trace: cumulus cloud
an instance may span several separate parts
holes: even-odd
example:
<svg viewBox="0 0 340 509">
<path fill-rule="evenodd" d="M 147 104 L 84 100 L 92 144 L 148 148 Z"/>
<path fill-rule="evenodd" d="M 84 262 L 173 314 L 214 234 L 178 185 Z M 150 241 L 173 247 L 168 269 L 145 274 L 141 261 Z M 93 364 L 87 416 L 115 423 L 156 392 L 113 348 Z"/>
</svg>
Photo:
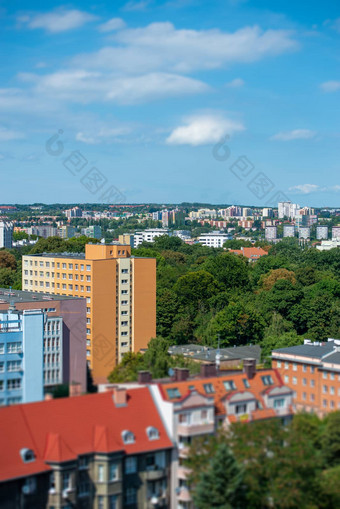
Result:
<svg viewBox="0 0 340 509">
<path fill-rule="evenodd" d="M 340 185 L 326 186 L 323 187 L 315 184 L 300 184 L 302 185 L 298 185 L 290 187 L 289 190 L 290 191 L 296 192 L 304 194 L 309 194 L 315 192 L 340 192 Z"/>
<path fill-rule="evenodd" d="M 131 130 L 126 127 L 118 127 L 116 128 L 103 128 L 96 132 L 85 133 L 83 132 L 78 132 L 76 135 L 76 140 L 88 144 L 98 144 L 104 141 L 111 143 L 116 141 L 120 137 L 129 134 Z"/>
<path fill-rule="evenodd" d="M 215 143 L 221 139 L 224 135 L 242 131 L 245 129 L 242 123 L 232 120 L 216 114 L 207 114 L 203 115 L 198 115 L 187 118 L 184 124 L 174 129 L 166 140 L 166 143 L 172 145 L 190 145 L 195 146 Z"/>
<path fill-rule="evenodd" d="M 243 86 L 244 86 L 245 83 L 243 79 L 237 78 L 227 83 L 226 85 L 231 88 L 239 88 Z"/>
<path fill-rule="evenodd" d="M 295 130 L 283 132 L 280 132 L 274 135 L 269 139 L 273 140 L 284 141 L 288 141 L 302 139 L 310 139 L 315 137 L 316 136 L 316 132 L 311 130 L 305 129 L 295 129 Z"/>
<path fill-rule="evenodd" d="M 19 17 L 18 20 L 19 24 L 25 26 L 30 29 L 42 29 L 51 33 L 58 33 L 80 27 L 87 23 L 98 18 L 88 13 L 75 9 L 68 10 L 63 8 L 59 8 L 53 11 L 45 13 L 41 13 L 34 15 L 28 15 Z"/>
<path fill-rule="evenodd" d="M 144 27 L 120 30 L 114 36 L 115 45 L 105 47 L 95 53 L 78 56 L 75 61 L 76 65 L 108 68 L 122 70 L 126 72 L 144 72 L 157 69 L 184 73 L 196 70 L 213 69 L 240 62 L 252 62 L 298 49 L 299 45 L 294 39 L 292 31 L 282 30 L 262 30 L 257 26 L 243 28 L 231 33 L 215 29 L 205 30 L 176 29 L 171 22 L 157 22 Z"/>
<path fill-rule="evenodd" d="M 108 21 L 100 25 L 99 26 L 98 28 L 100 32 L 105 32 L 103 33 L 119 30 L 125 27 L 126 25 L 123 19 L 119 18 L 113 18 Z"/>
<path fill-rule="evenodd" d="M 321 89 L 325 92 L 334 92 L 340 90 L 340 81 L 338 81 L 332 80 L 334 81 L 329 81 L 325 82 L 320 85 Z"/>
</svg>

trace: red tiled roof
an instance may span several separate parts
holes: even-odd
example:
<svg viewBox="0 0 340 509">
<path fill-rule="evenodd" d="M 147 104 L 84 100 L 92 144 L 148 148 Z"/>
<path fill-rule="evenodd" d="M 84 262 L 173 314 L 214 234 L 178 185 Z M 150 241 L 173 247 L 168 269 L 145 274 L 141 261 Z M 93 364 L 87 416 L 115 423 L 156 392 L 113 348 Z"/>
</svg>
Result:
<svg viewBox="0 0 340 509">
<path fill-rule="evenodd" d="M 205 384 L 213 384 L 215 392 L 208 396 L 214 396 L 215 410 L 217 415 L 225 415 L 225 408 L 223 401 L 226 396 L 244 392 L 251 392 L 262 405 L 265 409 L 265 404 L 263 398 L 264 393 L 268 386 L 263 383 L 261 377 L 267 375 L 271 375 L 274 383 L 270 388 L 279 387 L 283 385 L 282 380 L 277 370 L 273 369 L 256 371 L 254 378 L 248 380 L 244 372 L 236 373 L 228 375 L 209 378 L 191 379 L 186 381 L 165 383 L 159 385 L 163 398 L 166 400 L 175 402 L 180 401 L 190 392 L 189 386 L 193 386 L 196 391 L 201 394 L 207 396 L 204 387 Z M 166 389 L 177 388 L 180 393 L 180 398 L 169 398 Z M 226 390 L 223 382 L 232 380 L 237 388 L 231 391 Z M 250 387 L 246 388 L 242 379 L 247 379 Z"/>
<path fill-rule="evenodd" d="M 242 255 L 249 259 L 254 258 L 258 258 L 260 257 L 268 254 L 265 250 L 259 247 L 243 247 L 239 250 L 236 250 L 230 249 L 229 252 L 240 255 Z"/>
<path fill-rule="evenodd" d="M 127 454 L 134 454 L 173 447 L 167 434 L 148 388 L 144 387 L 127 390 L 127 405 L 116 407 L 111 392 L 59 399 L 0 408 L 0 482 L 12 478 L 23 477 L 51 469 L 46 462 L 61 462 L 76 459 L 78 455 L 94 452 L 110 452 L 121 451 Z M 30 463 L 23 463 L 19 451 L 24 448 L 32 449 L 37 459 Z M 135 442 L 131 444 L 123 444 L 122 433 L 125 429 L 135 434 Z M 157 428 L 161 437 L 157 440 L 148 440 L 147 429 L 150 425 Z"/>
</svg>

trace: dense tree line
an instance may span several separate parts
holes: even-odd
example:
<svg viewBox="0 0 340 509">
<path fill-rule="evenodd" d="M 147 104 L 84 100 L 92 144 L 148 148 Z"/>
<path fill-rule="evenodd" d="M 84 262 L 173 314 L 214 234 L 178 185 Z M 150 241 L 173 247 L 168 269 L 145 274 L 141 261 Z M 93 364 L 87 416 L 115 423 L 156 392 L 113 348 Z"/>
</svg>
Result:
<svg viewBox="0 0 340 509">
<path fill-rule="evenodd" d="M 333 412 L 323 419 L 311 414 L 298 414 L 288 426 L 283 426 L 279 419 L 247 423 L 235 423 L 226 431 L 221 431 L 216 436 L 197 438 L 192 444 L 186 464 L 191 470 L 188 481 L 192 491 L 195 504 L 198 509 L 227 508 L 269 509 L 274 507 L 280 509 L 333 509 L 340 506 L 340 412 Z"/>
</svg>

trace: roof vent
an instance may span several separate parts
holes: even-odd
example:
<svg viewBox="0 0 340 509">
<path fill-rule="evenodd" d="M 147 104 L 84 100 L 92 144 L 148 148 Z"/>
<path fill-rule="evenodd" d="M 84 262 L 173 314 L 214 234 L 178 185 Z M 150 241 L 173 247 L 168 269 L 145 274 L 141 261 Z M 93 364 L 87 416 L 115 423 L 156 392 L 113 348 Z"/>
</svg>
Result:
<svg viewBox="0 0 340 509">
<path fill-rule="evenodd" d="M 131 444 L 135 442 L 135 437 L 134 433 L 128 430 L 123 430 L 122 433 L 122 439 L 125 445 L 126 444 Z"/>
</svg>

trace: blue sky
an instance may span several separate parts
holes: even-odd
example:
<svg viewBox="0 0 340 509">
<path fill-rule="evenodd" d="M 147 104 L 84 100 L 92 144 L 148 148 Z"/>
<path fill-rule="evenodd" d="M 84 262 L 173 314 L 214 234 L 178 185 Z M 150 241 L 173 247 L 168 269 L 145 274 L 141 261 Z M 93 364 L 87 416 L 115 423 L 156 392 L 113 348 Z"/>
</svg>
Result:
<svg viewBox="0 0 340 509">
<path fill-rule="evenodd" d="M 284 196 L 303 205 L 339 206 L 340 188 L 340 137 L 339 116 L 340 94 L 340 20 L 337 2 L 310 0 L 307 10 L 303 2 L 290 1 L 200 0 L 155 0 L 100 2 L 87 1 L 67 3 L 25 1 L 0 1 L 1 46 L 0 121 L 0 166 L 6 185 L 1 186 L 1 203 L 126 201 L 159 203 L 190 201 L 268 206 Z"/>
</svg>

